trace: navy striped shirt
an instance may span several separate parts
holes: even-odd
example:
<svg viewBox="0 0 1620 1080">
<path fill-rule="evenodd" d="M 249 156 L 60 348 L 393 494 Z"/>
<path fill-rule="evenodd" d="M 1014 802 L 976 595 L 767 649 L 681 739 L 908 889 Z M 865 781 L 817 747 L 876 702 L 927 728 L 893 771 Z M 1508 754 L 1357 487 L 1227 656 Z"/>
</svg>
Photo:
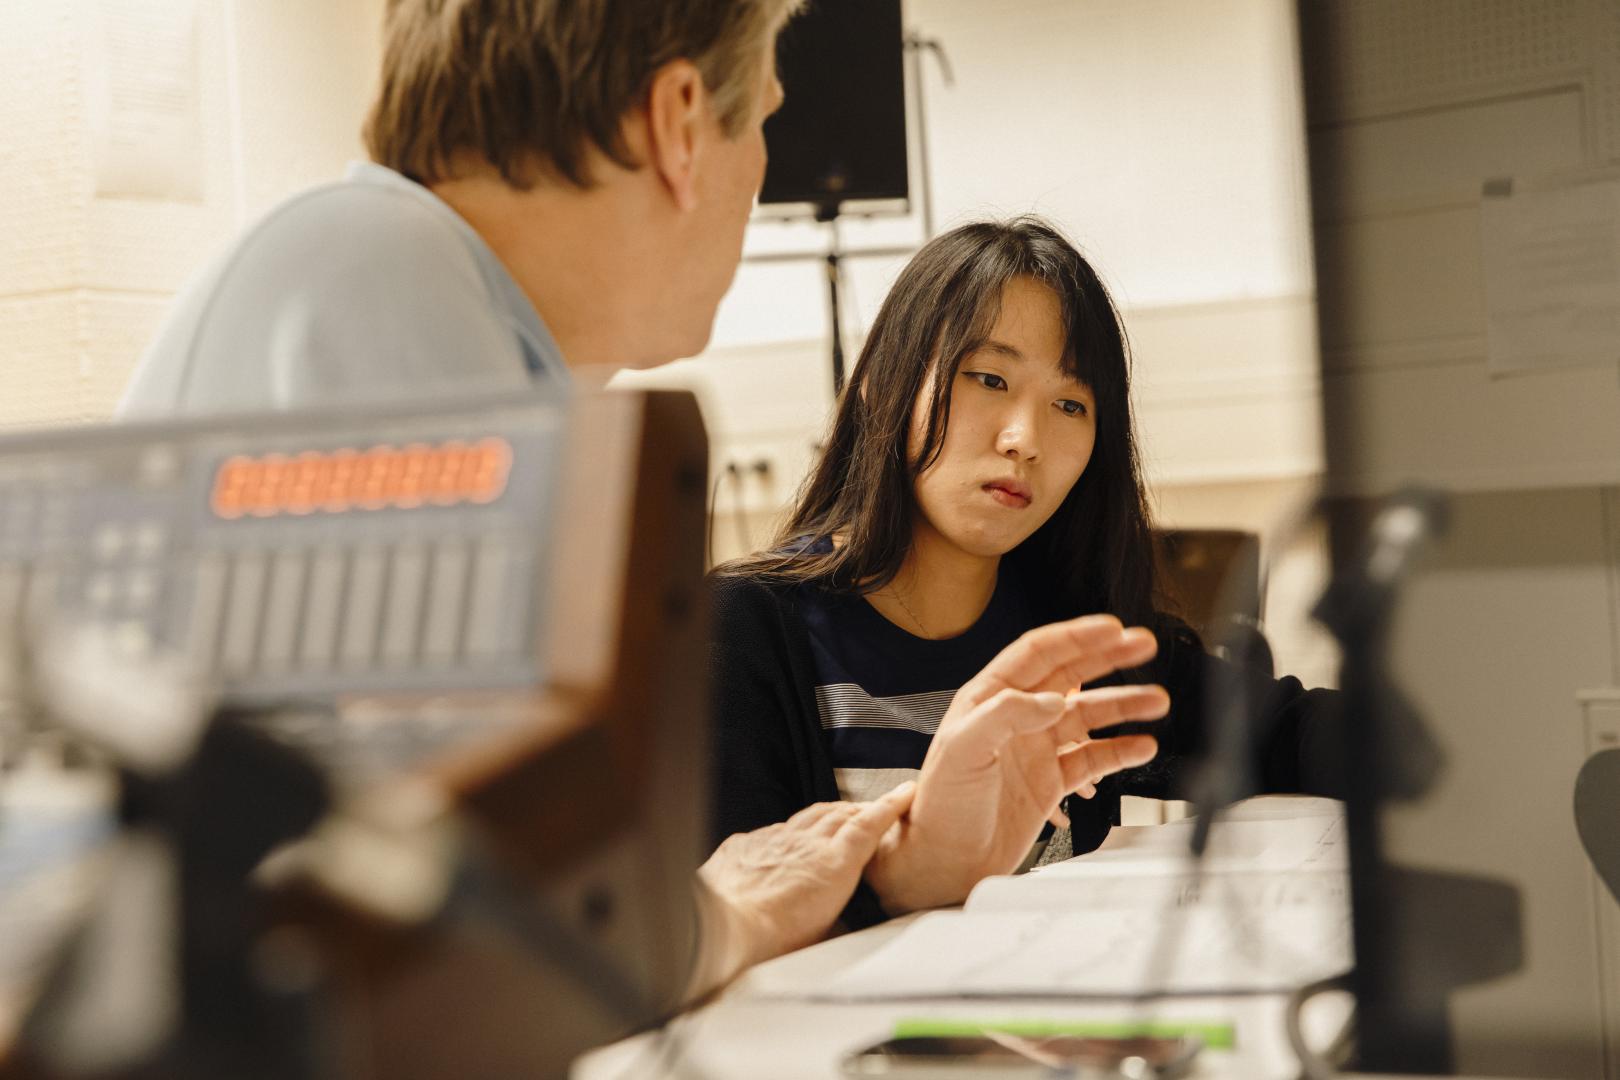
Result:
<svg viewBox="0 0 1620 1080">
<path fill-rule="evenodd" d="M 976 622 L 961 635 L 940 641 L 917 637 L 886 619 L 862 596 L 805 589 L 802 611 L 814 659 L 816 705 L 841 794 L 846 798 L 868 799 L 910 777 L 920 768 L 932 738 L 956 691 L 990 662 L 1003 649 L 1035 624 L 1024 591 L 1011 582 L 1012 573 L 1002 572 L 987 607 Z"/>
</svg>

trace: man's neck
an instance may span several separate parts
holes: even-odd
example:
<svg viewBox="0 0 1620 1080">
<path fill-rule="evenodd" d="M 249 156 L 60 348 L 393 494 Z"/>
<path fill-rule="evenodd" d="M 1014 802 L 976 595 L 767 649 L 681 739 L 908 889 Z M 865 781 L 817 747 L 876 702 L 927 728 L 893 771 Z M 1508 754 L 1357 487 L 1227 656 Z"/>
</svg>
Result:
<svg viewBox="0 0 1620 1080">
<path fill-rule="evenodd" d="M 491 248 L 536 309 L 570 367 L 637 365 L 650 359 L 636 355 L 635 329 L 645 324 L 647 312 L 638 310 L 644 266 L 636 265 L 645 237 L 640 236 L 624 201 L 605 184 L 582 190 L 555 180 L 543 180 L 528 192 L 514 189 L 489 172 L 434 184 L 431 190 L 465 220 Z"/>
</svg>

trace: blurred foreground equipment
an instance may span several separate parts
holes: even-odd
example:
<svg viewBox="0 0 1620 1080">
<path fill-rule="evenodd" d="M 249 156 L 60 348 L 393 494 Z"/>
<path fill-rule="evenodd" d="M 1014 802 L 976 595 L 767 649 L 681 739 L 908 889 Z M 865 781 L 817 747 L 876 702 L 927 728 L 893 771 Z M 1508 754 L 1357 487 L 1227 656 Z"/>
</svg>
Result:
<svg viewBox="0 0 1620 1080">
<path fill-rule="evenodd" d="M 118 828 L 95 850 L 84 912 L 40 979 L 0 989 L 0 1005 L 28 1003 L 27 1018 L 0 1057 L 0 1075 L 105 1077 L 559 1075 L 576 1052 L 657 1018 L 678 1000 L 695 950 L 691 874 L 702 856 L 706 788 L 703 527 L 706 450 L 700 417 L 689 394 L 649 393 L 461 401 L 414 407 L 114 426 L 0 440 L 0 789 L 21 774 L 114 777 Z M 0 819 L 0 875 L 13 819 Z M 41 770 L 39 744 L 66 747 Z"/>
</svg>

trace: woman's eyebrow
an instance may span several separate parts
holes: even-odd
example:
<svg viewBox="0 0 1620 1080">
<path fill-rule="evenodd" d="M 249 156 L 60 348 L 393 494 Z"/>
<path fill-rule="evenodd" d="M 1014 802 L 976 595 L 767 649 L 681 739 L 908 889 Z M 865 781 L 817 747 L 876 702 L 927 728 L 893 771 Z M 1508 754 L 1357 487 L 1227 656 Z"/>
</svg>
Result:
<svg viewBox="0 0 1620 1080">
<path fill-rule="evenodd" d="M 1010 344 L 992 339 L 984 342 L 977 351 L 986 351 L 995 353 L 1015 361 L 1023 361 L 1027 358 L 1020 350 Z"/>
<path fill-rule="evenodd" d="M 1065 373 L 1064 380 L 1067 384 L 1073 387 L 1083 394 L 1095 399 L 1096 394 L 1094 389 L 1091 384 L 1079 376 Z"/>
</svg>

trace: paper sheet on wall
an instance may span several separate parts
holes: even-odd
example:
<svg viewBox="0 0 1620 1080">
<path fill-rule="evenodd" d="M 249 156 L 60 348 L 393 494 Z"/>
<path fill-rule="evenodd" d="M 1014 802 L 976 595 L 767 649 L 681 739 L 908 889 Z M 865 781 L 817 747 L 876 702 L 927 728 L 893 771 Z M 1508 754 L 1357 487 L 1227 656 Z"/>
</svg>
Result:
<svg viewBox="0 0 1620 1080">
<path fill-rule="evenodd" d="M 204 143 L 201 117 L 198 32 L 198 0 L 97 0 L 91 5 L 92 26 L 84 59 L 84 90 L 93 161 L 94 191 L 98 197 L 201 201 L 203 197 Z"/>
<path fill-rule="evenodd" d="M 1614 365 L 1620 362 L 1620 180 L 1603 180 L 1563 186 L 1530 188 L 1504 180 L 1487 184 L 1481 208 L 1482 265 L 1487 309 L 1487 346 L 1489 371 L 1497 374 L 1582 365 Z"/>
<path fill-rule="evenodd" d="M 1240 819 L 1213 831 L 1212 859 L 1197 882 L 1187 876 L 1184 858 L 1190 822 L 1131 830 L 1103 850 L 1029 875 L 986 879 L 959 912 L 938 912 L 923 917 L 873 954 L 841 972 L 812 996 L 838 1000 L 959 997 L 1132 996 L 1147 993 L 1204 994 L 1284 991 L 1343 972 L 1352 965 L 1351 928 L 1342 816 L 1335 811 L 1282 820 Z"/>
</svg>

